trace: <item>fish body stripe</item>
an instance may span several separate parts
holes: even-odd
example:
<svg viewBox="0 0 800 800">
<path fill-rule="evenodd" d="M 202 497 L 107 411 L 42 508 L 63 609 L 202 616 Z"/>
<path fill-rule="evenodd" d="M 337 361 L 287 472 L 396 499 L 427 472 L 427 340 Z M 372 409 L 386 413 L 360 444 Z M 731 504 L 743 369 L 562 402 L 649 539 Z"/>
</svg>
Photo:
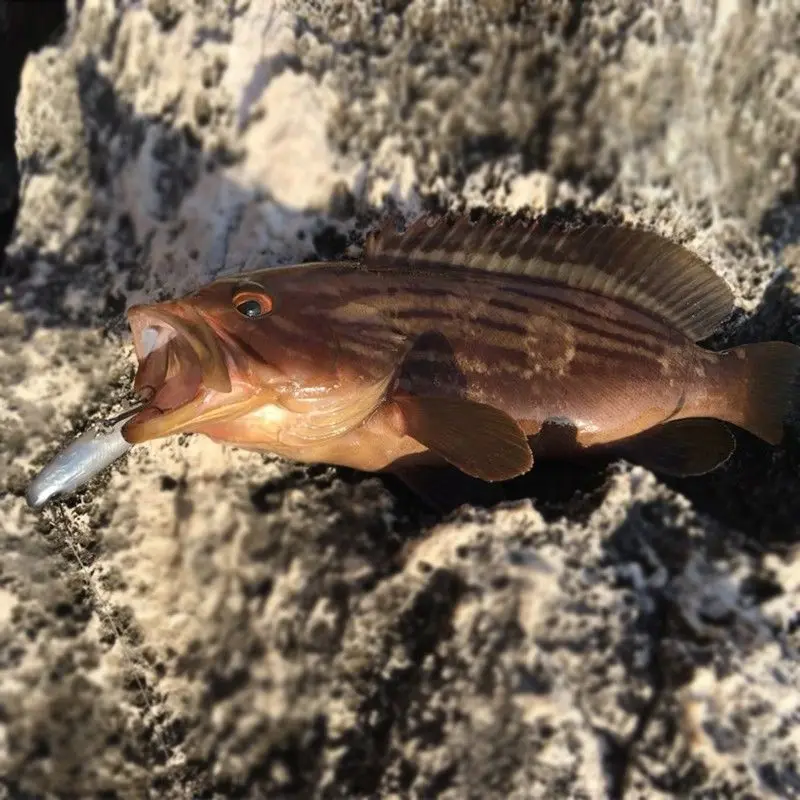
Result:
<svg viewBox="0 0 800 800">
<path fill-rule="evenodd" d="M 554 325 L 563 324 L 571 326 L 578 336 L 579 345 L 592 340 L 604 341 L 618 352 L 633 352 L 645 357 L 662 351 L 672 343 L 665 336 L 623 319 L 614 319 L 558 297 L 544 299 L 534 294 L 526 293 L 532 302 L 526 306 L 498 296 L 481 301 L 483 313 L 477 317 L 469 317 L 470 309 L 465 307 L 466 318 L 462 318 L 450 305 L 421 304 L 414 289 L 406 287 L 402 293 L 397 293 L 390 301 L 388 297 L 379 304 L 388 321 L 398 326 L 400 332 L 406 335 L 418 334 L 429 328 L 431 323 L 438 323 L 441 330 L 452 339 L 452 345 L 473 346 L 479 336 L 499 333 L 519 337 L 521 341 L 509 344 L 511 348 L 519 347 L 526 337 L 546 334 L 543 323 L 552 319 Z M 444 293 L 455 302 L 462 301 L 460 294 Z M 484 313 L 494 309 L 503 312 L 498 314 Z"/>
<path fill-rule="evenodd" d="M 558 303 L 565 302 L 565 294 L 593 294 L 590 288 L 576 289 L 557 279 L 527 275 L 523 276 L 508 272 L 494 272 L 477 268 L 453 269 L 453 261 L 433 261 L 423 260 L 420 264 L 410 263 L 404 254 L 393 256 L 381 253 L 380 264 L 394 269 L 384 272 L 376 270 L 373 274 L 389 282 L 397 275 L 412 278 L 422 279 L 426 277 L 452 282 L 454 291 L 468 282 L 475 284 L 487 284 L 503 292 L 536 300 L 546 296 Z M 661 327 L 668 325 L 663 319 L 649 309 L 618 298 L 612 299 L 601 293 L 594 292 L 606 302 L 612 302 L 651 319 Z M 643 334 L 652 333 L 651 329 L 629 321 L 629 327 Z M 464 263 L 474 260 L 476 255 L 486 258 L 480 254 L 468 254 L 464 256 Z M 415 287 L 407 286 L 406 290 L 411 293 L 418 291 Z M 583 310 L 586 314 L 593 312 L 588 304 Z M 564 262 L 565 278 L 570 265 Z"/>
<path fill-rule="evenodd" d="M 617 326 L 619 332 L 660 340 L 668 326 L 664 321 L 647 310 L 619 300 L 612 300 L 601 295 L 600 308 L 610 303 L 623 309 L 630 309 L 631 313 L 653 321 L 653 325 L 644 325 L 633 319 L 611 319 L 591 303 L 579 305 L 570 300 L 570 296 L 589 294 L 586 290 L 578 290 L 549 279 L 478 271 L 462 272 L 435 270 L 431 276 L 443 283 L 453 284 L 445 287 L 426 286 L 410 283 L 413 279 L 423 277 L 412 270 L 398 275 L 394 273 L 369 273 L 353 268 L 348 295 L 349 302 L 364 302 L 380 311 L 408 314 L 421 298 L 461 301 L 467 306 L 471 303 L 480 303 L 527 317 L 534 313 L 534 309 L 523 303 L 515 302 L 514 297 L 522 297 L 539 304 L 546 301 L 574 312 L 578 318 L 594 317 L 611 326 Z M 391 283 L 399 278 L 402 282 L 398 285 Z M 486 297 L 481 295 L 482 286 Z"/>
<path fill-rule="evenodd" d="M 349 363 L 348 371 L 361 371 L 373 377 L 392 369 L 405 354 L 408 367 L 453 364 L 454 353 L 460 369 L 467 378 L 514 376 L 527 382 L 537 374 L 588 379 L 605 375 L 612 377 L 615 372 L 663 375 L 683 337 L 654 315 L 628 304 L 547 280 L 474 270 L 446 270 L 432 264 L 416 270 L 406 264 L 402 270 L 368 270 L 354 266 L 337 272 L 338 292 L 327 294 L 318 304 L 308 303 L 300 325 L 309 324 L 306 336 L 281 334 L 283 346 L 302 354 L 311 339 L 323 339 L 333 333 L 338 341 L 340 356 Z M 419 336 L 435 330 L 446 339 L 452 354 L 437 352 L 406 352 Z M 307 282 L 298 277 L 297 283 L 288 287 L 299 300 L 308 293 Z"/>
</svg>

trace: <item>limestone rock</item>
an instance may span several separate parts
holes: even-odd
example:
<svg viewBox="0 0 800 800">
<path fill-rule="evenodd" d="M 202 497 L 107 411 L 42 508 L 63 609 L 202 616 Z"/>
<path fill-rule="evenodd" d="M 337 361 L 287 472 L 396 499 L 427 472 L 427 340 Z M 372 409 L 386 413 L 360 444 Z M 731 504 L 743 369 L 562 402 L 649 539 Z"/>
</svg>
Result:
<svg viewBox="0 0 800 800">
<path fill-rule="evenodd" d="M 0 709 L 0 773 L 7 796 L 441 797 L 445 798 L 790 797 L 800 792 L 800 561 L 800 428 L 795 420 L 776 452 L 743 437 L 732 464 L 705 478 L 666 481 L 624 463 L 595 469 L 545 466 L 509 489 L 509 503 L 435 518 L 390 481 L 325 467 L 303 467 L 186 436 L 139 448 L 77 496 L 35 515 L 24 505 L 24 483 L 72 433 L 122 407 L 134 365 L 122 314 L 126 305 L 187 290 L 219 274 L 251 265 L 333 257 L 359 247 L 364 233 L 386 209 L 411 217 L 423 208 L 585 208 L 648 224 L 704 254 L 735 289 L 739 313 L 714 340 L 718 346 L 765 337 L 800 341 L 799 53 L 793 4 L 713 4 L 516 2 L 191 0 L 71 1 L 66 35 L 25 62 L 17 105 L 16 151 L 21 178 L 19 214 L 9 246 L 0 314 Z"/>
</svg>

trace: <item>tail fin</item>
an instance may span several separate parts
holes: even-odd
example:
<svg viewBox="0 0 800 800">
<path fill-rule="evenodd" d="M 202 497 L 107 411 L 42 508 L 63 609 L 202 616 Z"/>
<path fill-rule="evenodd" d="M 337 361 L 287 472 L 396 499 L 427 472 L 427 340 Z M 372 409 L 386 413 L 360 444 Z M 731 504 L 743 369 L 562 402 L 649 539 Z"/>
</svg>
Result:
<svg viewBox="0 0 800 800">
<path fill-rule="evenodd" d="M 719 355 L 719 362 L 728 401 L 719 417 L 742 428 L 773 445 L 779 444 L 783 436 L 783 426 L 796 398 L 800 398 L 800 387 L 797 383 L 800 372 L 800 347 L 783 341 L 774 341 L 741 346 Z"/>
</svg>

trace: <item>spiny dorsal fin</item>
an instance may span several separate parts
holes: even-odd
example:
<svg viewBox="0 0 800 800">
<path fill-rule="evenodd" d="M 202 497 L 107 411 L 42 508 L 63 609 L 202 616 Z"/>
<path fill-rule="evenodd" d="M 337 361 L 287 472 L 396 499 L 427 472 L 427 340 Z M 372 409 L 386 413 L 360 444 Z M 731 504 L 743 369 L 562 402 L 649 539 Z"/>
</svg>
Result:
<svg viewBox="0 0 800 800">
<path fill-rule="evenodd" d="M 633 304 L 654 314 L 696 342 L 710 335 L 733 308 L 733 294 L 725 282 L 708 264 L 686 249 L 653 232 L 621 226 L 593 225 L 572 228 L 548 229 L 534 221 L 495 222 L 487 218 L 473 223 L 468 217 L 423 216 L 401 233 L 391 221 L 368 237 L 364 248 L 364 263 L 367 268 L 392 269 L 468 268 L 527 276 L 597 293 Z"/>
</svg>

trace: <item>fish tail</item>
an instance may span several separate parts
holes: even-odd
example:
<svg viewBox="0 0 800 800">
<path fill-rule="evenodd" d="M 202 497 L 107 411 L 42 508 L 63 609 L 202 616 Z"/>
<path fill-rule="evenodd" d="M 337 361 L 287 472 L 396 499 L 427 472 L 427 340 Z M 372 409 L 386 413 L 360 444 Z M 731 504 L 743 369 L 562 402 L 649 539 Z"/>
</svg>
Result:
<svg viewBox="0 0 800 800">
<path fill-rule="evenodd" d="M 721 384 L 719 398 L 721 407 L 715 416 L 740 427 L 772 445 L 777 445 L 783 437 L 784 424 L 794 402 L 800 395 L 797 384 L 800 373 L 800 347 L 784 341 L 775 341 L 740 346 L 719 354 L 716 361 L 718 368 L 716 378 Z"/>
</svg>

